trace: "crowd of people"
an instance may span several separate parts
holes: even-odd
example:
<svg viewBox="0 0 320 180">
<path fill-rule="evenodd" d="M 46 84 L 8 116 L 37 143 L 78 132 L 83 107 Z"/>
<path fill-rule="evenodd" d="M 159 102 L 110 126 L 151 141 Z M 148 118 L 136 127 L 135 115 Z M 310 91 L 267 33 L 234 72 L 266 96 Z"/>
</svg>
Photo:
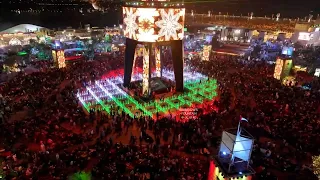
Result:
<svg viewBox="0 0 320 180">
<path fill-rule="evenodd" d="M 219 99 L 214 102 L 218 110 L 205 115 L 200 115 L 199 119 L 186 122 L 176 122 L 173 117 L 166 117 L 155 121 L 147 117 L 131 118 L 114 106 L 109 115 L 93 108 L 87 115 L 84 111 L 75 96 L 77 89 L 86 86 L 87 82 L 93 81 L 100 78 L 109 71 L 122 68 L 124 56 L 118 53 L 118 56 L 109 56 L 102 60 L 69 64 L 65 69 L 50 68 L 47 64 L 36 64 L 41 71 L 27 75 L 21 73 L 1 87 L 1 124 L 0 131 L 1 167 L 7 179 L 22 179 L 26 178 L 41 179 L 65 179 L 69 176 L 89 172 L 91 177 L 97 179 L 207 179 L 209 168 L 210 155 L 215 155 L 218 151 L 221 132 L 225 129 L 236 126 L 241 115 L 248 119 L 250 123 L 244 124 L 248 130 L 256 139 L 250 164 L 258 172 L 253 178 L 260 179 L 275 179 L 283 176 L 290 179 L 313 179 L 308 173 L 310 155 L 319 154 L 320 150 L 318 146 L 319 138 L 316 134 L 319 130 L 319 80 L 315 79 L 310 90 L 304 90 L 298 87 L 283 87 L 279 81 L 272 78 L 274 66 L 261 62 L 250 63 L 233 56 L 216 55 L 212 56 L 210 61 L 204 62 L 197 58 L 190 60 L 188 66 L 194 70 L 200 72 L 218 80 L 219 86 Z M 170 62 L 168 54 L 166 63 Z"/>
</svg>

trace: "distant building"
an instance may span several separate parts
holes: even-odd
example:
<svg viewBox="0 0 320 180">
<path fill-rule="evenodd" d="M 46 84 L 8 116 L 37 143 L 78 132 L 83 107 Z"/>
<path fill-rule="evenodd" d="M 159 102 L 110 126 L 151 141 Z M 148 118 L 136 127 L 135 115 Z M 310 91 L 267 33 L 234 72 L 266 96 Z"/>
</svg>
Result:
<svg viewBox="0 0 320 180">
<path fill-rule="evenodd" d="M 7 33 L 9 34 L 21 32 L 22 33 L 39 32 L 47 32 L 50 30 L 48 29 L 40 26 L 29 24 L 20 24 L 0 32 L 1 34 L 3 33 Z"/>
</svg>

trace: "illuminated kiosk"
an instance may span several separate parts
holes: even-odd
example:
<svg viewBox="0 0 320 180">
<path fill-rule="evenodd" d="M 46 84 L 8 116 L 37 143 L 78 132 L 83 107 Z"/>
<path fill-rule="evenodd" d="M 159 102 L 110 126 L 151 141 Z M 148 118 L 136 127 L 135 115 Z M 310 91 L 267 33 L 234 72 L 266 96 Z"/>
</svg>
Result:
<svg viewBox="0 0 320 180">
<path fill-rule="evenodd" d="M 124 80 L 123 84 L 126 88 L 130 85 L 134 61 L 136 55 L 135 51 L 138 44 L 143 45 L 143 67 L 142 90 L 143 96 L 149 96 L 151 92 L 150 84 L 151 74 L 151 60 L 156 60 L 156 77 L 162 77 L 161 56 L 161 50 L 163 46 L 171 46 L 175 81 L 176 91 L 181 92 L 183 91 L 183 51 L 182 40 L 184 36 L 184 26 L 185 10 L 182 3 L 174 3 L 166 1 L 129 1 L 131 2 L 126 2 L 123 8 L 123 16 L 124 34 L 126 38 L 125 60 L 124 69 Z"/>
<path fill-rule="evenodd" d="M 222 136 L 219 153 L 210 163 L 209 175 L 208 180 L 233 180 L 231 179 L 252 180 L 252 175 L 256 172 L 250 167 L 249 163 L 251 155 L 254 139 L 245 129 L 239 127 L 239 130 L 235 129 L 231 129 L 227 131 L 223 131 Z"/>
<path fill-rule="evenodd" d="M 279 56 L 276 61 L 274 73 L 274 75 L 273 75 L 275 79 L 280 80 L 282 81 L 285 77 L 289 76 L 290 73 L 293 65 L 291 57 L 283 56 Z"/>
<path fill-rule="evenodd" d="M 59 68 L 63 68 L 66 67 L 65 59 L 64 50 L 62 49 L 53 49 L 52 52 L 53 61 L 55 66 Z"/>
</svg>

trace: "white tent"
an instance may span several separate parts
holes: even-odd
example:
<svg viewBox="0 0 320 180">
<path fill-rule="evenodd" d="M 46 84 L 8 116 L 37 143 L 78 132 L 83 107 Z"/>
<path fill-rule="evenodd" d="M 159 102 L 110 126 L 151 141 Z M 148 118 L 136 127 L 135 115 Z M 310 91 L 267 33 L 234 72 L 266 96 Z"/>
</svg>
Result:
<svg viewBox="0 0 320 180">
<path fill-rule="evenodd" d="M 39 30 L 45 28 L 43 27 L 42 27 L 30 24 L 21 24 L 10 28 L 0 32 L 3 33 L 10 33 L 23 32 L 21 33 L 30 32 L 34 32 L 41 31 Z"/>
</svg>

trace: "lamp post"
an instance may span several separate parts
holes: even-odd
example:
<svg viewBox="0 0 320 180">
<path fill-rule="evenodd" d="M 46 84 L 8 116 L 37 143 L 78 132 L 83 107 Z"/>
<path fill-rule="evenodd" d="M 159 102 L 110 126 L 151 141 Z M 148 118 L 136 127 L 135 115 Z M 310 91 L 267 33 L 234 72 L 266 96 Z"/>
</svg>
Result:
<svg viewBox="0 0 320 180">
<path fill-rule="evenodd" d="M 280 13 L 277 13 L 276 17 L 276 21 L 279 21 L 279 19 L 281 15 Z"/>
</svg>

